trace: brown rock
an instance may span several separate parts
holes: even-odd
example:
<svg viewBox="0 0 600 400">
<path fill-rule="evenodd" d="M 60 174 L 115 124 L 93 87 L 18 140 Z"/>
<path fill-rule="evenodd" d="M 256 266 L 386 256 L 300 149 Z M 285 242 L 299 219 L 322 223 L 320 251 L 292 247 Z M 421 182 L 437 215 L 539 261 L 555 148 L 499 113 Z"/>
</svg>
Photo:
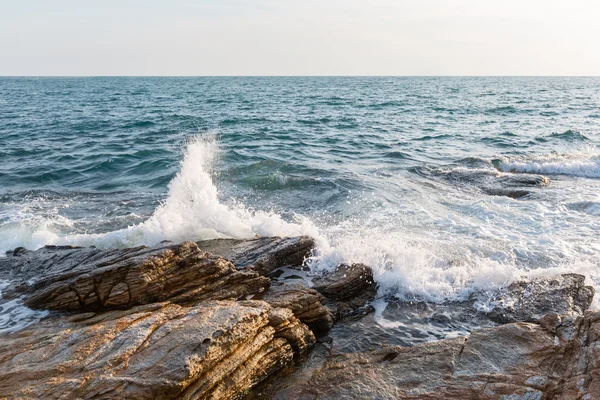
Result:
<svg viewBox="0 0 600 400">
<path fill-rule="evenodd" d="M 138 307 L 125 311 L 113 311 L 96 314 L 80 314 L 74 317 L 55 317 L 11 334 L 0 335 L 0 396 L 12 399 L 46 399 L 111 398 L 162 399 L 180 398 L 187 399 L 227 399 L 238 398 L 254 385 L 290 362 L 296 354 L 303 351 L 315 341 L 312 333 L 294 317 L 290 310 L 273 308 L 261 301 L 211 301 L 198 306 L 187 307 L 166 303 L 157 303 Z"/>
<path fill-rule="evenodd" d="M 257 271 L 262 275 L 265 275 L 280 267 L 287 266 L 301 266 L 306 258 L 309 257 L 314 246 L 314 240 L 307 236 L 285 238 L 273 237 L 266 237 L 246 240 L 228 239 L 220 239 L 196 242 L 202 250 L 217 254 L 232 261 L 235 266 L 241 269 L 251 268 Z"/>
<path fill-rule="evenodd" d="M 8 298 L 23 294 L 25 304 L 32 308 L 63 310 L 87 309 L 91 310 L 128 308 L 137 305 L 167 300 L 178 302 L 205 300 L 233 299 L 263 291 L 269 284 L 269 280 L 252 271 L 238 271 L 229 260 L 201 251 L 194 242 L 186 242 L 177 245 L 165 244 L 153 247 L 140 247 L 128 249 L 106 250 L 99 249 L 49 246 L 34 252 L 30 251 L 20 252 L 7 256 L 7 264 L 11 265 L 12 275 L 27 280 L 3 294 Z"/>
<path fill-rule="evenodd" d="M 363 399 L 367 398 L 388 399 L 567 399 L 600 399 L 600 313 L 587 312 L 584 317 L 552 316 L 543 319 L 543 325 L 520 322 L 475 331 L 467 338 L 457 338 L 421 344 L 413 347 L 391 347 L 368 353 L 358 353 L 332 356 L 321 369 L 315 371 L 308 382 L 301 382 L 294 388 L 286 388 L 286 396 L 290 399 Z"/>
<path fill-rule="evenodd" d="M 323 333 L 328 331 L 333 326 L 333 317 L 331 313 L 321 302 L 325 299 L 318 292 L 299 283 L 278 282 L 272 284 L 268 291 L 264 295 L 263 299 L 274 307 L 290 309 L 298 319 L 309 326 L 314 332 Z"/>
</svg>

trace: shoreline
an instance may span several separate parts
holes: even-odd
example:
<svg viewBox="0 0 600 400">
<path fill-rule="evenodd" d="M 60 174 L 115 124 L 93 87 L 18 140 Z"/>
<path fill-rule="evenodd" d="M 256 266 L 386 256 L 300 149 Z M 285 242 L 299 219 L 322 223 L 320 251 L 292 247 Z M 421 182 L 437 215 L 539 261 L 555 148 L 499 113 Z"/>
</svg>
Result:
<svg viewBox="0 0 600 400">
<path fill-rule="evenodd" d="M 377 398 L 429 398 L 444 393 L 444 398 L 467 398 L 479 395 L 489 399 L 509 395 L 562 398 L 596 393 L 594 345 L 600 339 L 593 335 L 600 313 L 588 311 L 595 291 L 584 283 L 585 277 L 573 274 L 514 283 L 496 293 L 485 294 L 494 306 L 484 312 L 476 310 L 477 294 L 462 302 L 452 302 L 435 307 L 401 303 L 381 313 L 412 316 L 421 315 L 423 324 L 453 325 L 458 320 L 488 321 L 465 337 L 418 341 L 397 347 L 384 336 L 371 336 L 365 322 L 373 319 L 377 287 L 371 268 L 361 264 L 341 265 L 333 271 L 304 279 L 303 264 L 315 244 L 309 236 L 287 238 L 267 237 L 245 240 L 224 239 L 111 250 L 65 246 L 48 246 L 36 251 L 16 249 L 0 260 L 0 278 L 9 278 L 12 284 L 2 292 L 4 299 L 18 299 L 35 310 L 50 310 L 46 317 L 14 332 L 0 334 L 0 392 L 10 398 L 134 397 L 139 398 L 364 398 L 365 392 Z M 344 335 L 357 335 L 371 342 L 370 347 L 342 346 Z M 536 359 L 554 357 L 555 361 L 537 365 L 534 376 L 526 376 Z M 397 381 L 395 373 L 414 377 Z M 369 377 L 380 376 L 376 383 Z"/>
</svg>

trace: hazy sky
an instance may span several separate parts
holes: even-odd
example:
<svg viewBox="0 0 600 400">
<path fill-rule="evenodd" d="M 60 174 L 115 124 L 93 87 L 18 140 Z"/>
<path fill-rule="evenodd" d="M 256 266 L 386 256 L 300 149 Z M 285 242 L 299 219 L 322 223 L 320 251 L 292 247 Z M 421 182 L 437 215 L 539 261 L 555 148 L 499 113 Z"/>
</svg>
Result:
<svg viewBox="0 0 600 400">
<path fill-rule="evenodd" d="M 254 0 L 96 0 L 0 0 L 0 75 L 600 75 L 600 0 Z"/>
</svg>

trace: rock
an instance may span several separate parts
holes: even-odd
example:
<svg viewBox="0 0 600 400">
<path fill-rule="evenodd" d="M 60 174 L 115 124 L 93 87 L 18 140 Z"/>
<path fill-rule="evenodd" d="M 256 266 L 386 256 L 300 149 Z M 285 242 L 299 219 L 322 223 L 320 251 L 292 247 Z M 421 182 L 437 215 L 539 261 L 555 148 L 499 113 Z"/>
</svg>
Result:
<svg viewBox="0 0 600 400">
<path fill-rule="evenodd" d="M 488 195 L 497 196 L 503 196 L 515 199 L 523 198 L 531 194 L 531 192 L 526 190 L 512 189 L 508 189 L 486 188 L 481 189 Z"/>
<path fill-rule="evenodd" d="M 310 329 L 317 333 L 324 333 L 331 329 L 333 322 L 333 317 L 331 313 L 321 302 L 325 299 L 318 292 L 299 283 L 278 282 L 273 283 L 262 299 L 270 304 L 274 307 L 291 309 L 298 319 L 310 327 Z"/>
<path fill-rule="evenodd" d="M 371 268 L 363 264 L 340 264 L 333 272 L 326 272 L 322 275 L 313 279 L 314 289 L 333 302 L 329 303 L 336 311 L 336 318 L 340 318 L 363 306 L 368 302 L 372 300 L 376 294 L 377 288 Z"/>
<path fill-rule="evenodd" d="M 487 194 L 497 196 L 507 196 L 516 199 L 522 198 L 530 194 L 532 190 L 525 190 L 522 188 L 540 188 L 550 185 L 550 179 L 542 175 L 522 173 L 508 173 L 502 172 L 492 169 L 493 164 L 477 161 L 473 162 L 466 159 L 468 166 L 462 165 L 457 165 L 452 167 L 436 168 L 415 168 L 414 171 L 426 177 L 432 177 L 437 180 L 440 179 L 448 183 L 469 189 L 470 188 L 476 188 Z"/>
<path fill-rule="evenodd" d="M 594 287 L 585 286 L 585 276 L 576 274 L 564 274 L 552 278 L 536 279 L 531 281 L 515 282 L 492 297 L 491 303 L 494 307 L 486 313 L 489 318 L 498 323 L 506 323 L 520 321 L 534 322 L 547 313 L 554 312 L 559 314 L 580 315 L 590 307 L 595 293 Z"/>
<path fill-rule="evenodd" d="M 287 266 L 301 266 L 306 258 L 309 257 L 314 246 L 314 240 L 307 236 L 282 238 L 276 237 L 267 237 L 243 240 L 231 239 L 220 239 L 197 242 L 198 246 L 205 251 L 220 255 L 232 261 L 234 265 L 240 269 L 246 269 L 251 268 L 257 271 L 262 275 L 265 275 L 280 267 Z"/>
<path fill-rule="evenodd" d="M 361 295 L 366 292 L 375 290 L 375 284 L 371 268 L 363 264 L 340 264 L 333 272 L 327 272 L 321 276 L 312 280 L 314 284 L 313 288 L 328 298 L 334 300 L 342 301 L 351 299 Z"/>
<path fill-rule="evenodd" d="M 263 301 L 209 301 L 197 306 L 183 306 L 166 303 L 158 303 L 136 307 L 126 311 L 112 311 L 95 314 L 91 313 L 51 318 L 12 334 L 0 334 L 0 395 L 9 399 L 73 399 L 77 398 L 196 399 L 226 399 L 239 398 L 253 386 L 292 361 L 293 357 L 306 350 L 315 340 L 309 329 L 295 318 L 290 310 L 273 308 Z"/>
<path fill-rule="evenodd" d="M 550 184 L 550 180 L 547 176 L 533 174 L 523 173 L 513 174 L 515 173 L 501 173 L 497 175 L 498 179 L 497 180 L 504 186 L 518 187 L 521 186 L 547 186 Z"/>
<path fill-rule="evenodd" d="M 153 247 L 140 247 L 128 249 L 106 250 L 91 248 L 81 248 L 48 246 L 37 251 L 15 252 L 7 257 L 6 265 L 10 265 L 13 276 L 23 277 L 27 280 L 2 294 L 6 297 L 22 295 L 26 305 L 35 309 L 78 310 L 123 309 L 138 305 L 167 300 L 180 303 L 189 301 L 234 299 L 263 291 L 269 284 L 269 280 L 254 271 L 238 271 L 229 260 L 201 251 L 194 242 L 185 242 L 177 245 L 163 244 Z"/>
<path fill-rule="evenodd" d="M 563 316 L 557 319 L 555 314 L 543 325 L 520 322 L 475 331 L 467 338 L 457 338 L 425 343 L 412 347 L 387 347 L 372 352 L 337 355 L 330 357 L 322 368 L 315 370 L 308 381 L 300 380 L 296 386 L 285 388 L 285 399 L 363 399 L 368 398 L 391 399 L 598 399 L 600 395 L 600 313 L 589 312 L 582 317 Z"/>
</svg>

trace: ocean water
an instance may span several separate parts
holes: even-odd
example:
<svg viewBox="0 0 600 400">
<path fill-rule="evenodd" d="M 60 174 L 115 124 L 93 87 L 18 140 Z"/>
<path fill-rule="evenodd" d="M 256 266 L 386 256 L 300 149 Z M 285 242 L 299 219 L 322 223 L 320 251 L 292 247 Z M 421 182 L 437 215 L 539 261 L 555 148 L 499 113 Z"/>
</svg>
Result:
<svg viewBox="0 0 600 400">
<path fill-rule="evenodd" d="M 362 262 L 374 268 L 381 296 L 436 302 L 463 299 L 475 291 L 495 289 L 518 279 L 568 272 L 584 272 L 590 283 L 600 290 L 600 78 L 221 77 L 177 78 L 0 78 L 0 254 L 19 246 L 35 249 L 47 244 L 94 245 L 107 248 L 156 243 L 166 239 L 177 241 L 228 237 L 245 238 L 260 235 L 313 235 L 319 246 L 308 263 L 315 274 L 343 262 Z M 4 304 L 0 316 L 15 321 L 21 309 Z"/>
</svg>

